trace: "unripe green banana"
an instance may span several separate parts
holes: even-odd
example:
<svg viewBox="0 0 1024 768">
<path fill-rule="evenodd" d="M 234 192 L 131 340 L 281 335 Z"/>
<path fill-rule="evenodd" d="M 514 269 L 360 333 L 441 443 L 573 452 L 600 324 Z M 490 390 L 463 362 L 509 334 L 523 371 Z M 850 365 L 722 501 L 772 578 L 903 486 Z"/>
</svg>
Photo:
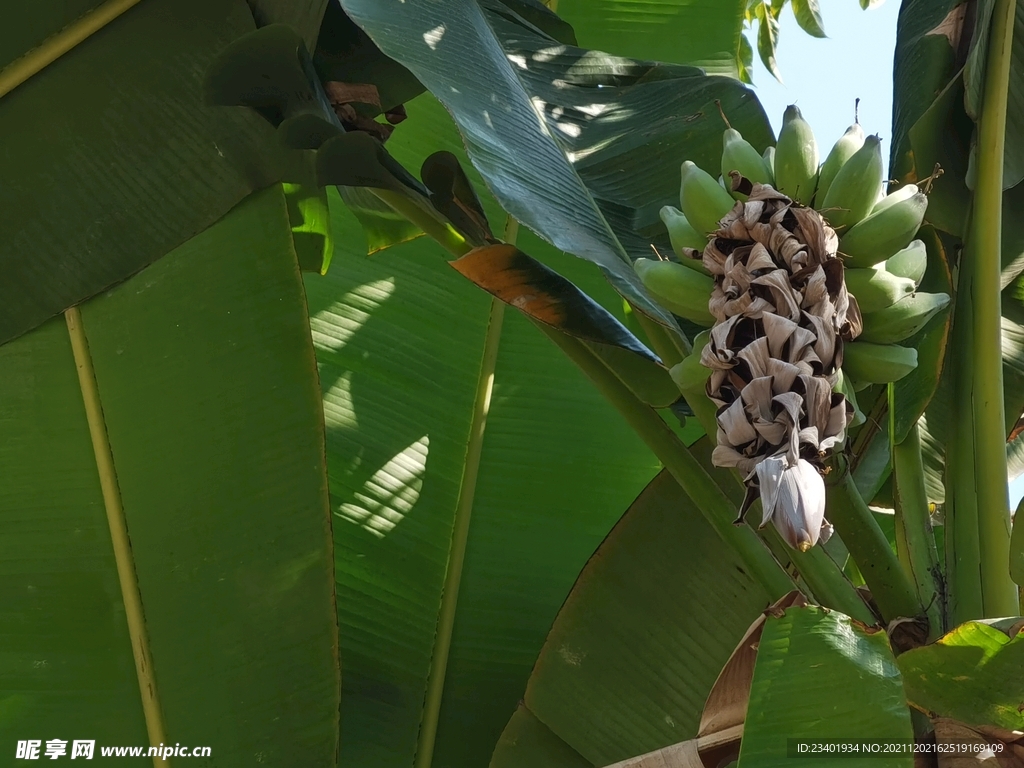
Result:
<svg viewBox="0 0 1024 768">
<path fill-rule="evenodd" d="M 885 383 L 899 380 L 916 368 L 918 361 L 917 349 L 905 347 L 894 344 L 878 344 L 859 341 L 845 343 L 842 368 L 850 383 Z"/>
<path fill-rule="evenodd" d="M 692 353 L 670 369 L 670 376 L 683 394 L 687 394 L 702 391 L 712 371 L 700 364 L 701 348 L 694 344 Z"/>
<path fill-rule="evenodd" d="M 722 170 L 723 178 L 729 178 L 730 171 L 737 171 L 744 177 L 753 183 L 770 184 L 774 181 L 772 176 L 762 157 L 750 143 L 744 140 L 740 132 L 732 128 L 728 128 L 724 133 L 723 138 Z M 732 198 L 739 200 L 745 200 L 748 196 L 739 192 L 730 190 Z"/>
<path fill-rule="evenodd" d="M 684 249 L 692 249 L 702 253 L 708 242 L 707 238 L 699 234 L 690 224 L 683 213 L 673 206 L 664 206 L 660 211 L 660 217 L 665 225 L 668 232 L 673 251 L 683 265 L 696 270 L 704 274 L 710 274 L 701 259 L 689 256 Z"/>
<path fill-rule="evenodd" d="M 862 314 L 876 312 L 892 305 L 914 292 L 916 286 L 913 280 L 894 275 L 883 269 L 868 268 L 864 269 L 844 269 L 844 277 L 847 289 L 856 297 L 858 306 Z"/>
<path fill-rule="evenodd" d="M 825 195 L 817 194 L 816 199 L 823 200 L 818 206 L 829 223 L 837 230 L 847 229 L 867 217 L 876 203 L 883 180 L 883 163 L 878 135 L 867 137 L 860 149 L 840 168 Z"/>
<path fill-rule="evenodd" d="M 904 185 L 894 192 L 887 194 L 882 194 L 871 210 L 871 214 L 877 213 L 897 203 L 905 201 L 921 191 L 917 184 L 909 183 Z"/>
<path fill-rule="evenodd" d="M 718 230 L 718 221 L 732 209 L 735 202 L 729 192 L 707 173 L 690 161 L 685 161 L 681 168 L 681 183 L 680 208 L 690 223 L 698 233 L 705 234 Z"/>
<path fill-rule="evenodd" d="M 762 155 L 765 164 L 772 176 L 772 185 L 775 184 L 774 178 L 775 156 L 775 146 L 768 146 Z"/>
<path fill-rule="evenodd" d="M 909 245 L 886 260 L 884 264 L 887 271 L 895 275 L 913 280 L 916 288 L 922 280 L 927 268 L 927 251 L 924 242 L 920 240 L 915 240 Z"/>
<path fill-rule="evenodd" d="M 718 428 L 716 419 L 717 407 L 706 395 L 706 383 L 712 371 L 700 364 L 702 351 L 709 341 L 710 333 L 705 331 L 696 336 L 693 343 L 692 353 L 670 369 L 669 374 L 707 434 L 714 440 Z"/>
<path fill-rule="evenodd" d="M 836 373 L 836 383 L 833 387 L 834 391 L 842 393 L 853 407 L 854 413 L 852 421 L 847 426 L 848 430 L 858 426 L 866 421 L 864 413 L 860 410 L 853 385 L 848 379 L 841 367 Z"/>
<path fill-rule="evenodd" d="M 907 198 L 880 209 L 876 208 L 869 216 L 849 229 L 840 239 L 839 250 L 848 265 L 855 267 L 867 267 L 887 259 L 906 246 L 913 240 L 923 221 L 928 202 L 927 197 L 919 192 Z"/>
<path fill-rule="evenodd" d="M 845 164 L 864 144 L 864 132 L 858 122 L 849 127 L 842 137 L 836 142 L 821 167 L 815 196 L 817 207 L 822 208 L 821 204 L 838 172 Z"/>
<path fill-rule="evenodd" d="M 863 314 L 863 329 L 859 339 L 867 342 L 883 344 L 898 342 L 913 336 L 937 313 L 948 306 L 951 297 L 944 293 L 915 293 L 883 309 Z"/>
<path fill-rule="evenodd" d="M 806 205 L 810 204 L 814 196 L 817 177 L 819 158 L 817 145 L 810 125 L 803 119 L 799 109 L 794 104 L 785 110 L 783 124 L 776 147 L 774 169 L 777 190 L 796 201 Z"/>
<path fill-rule="evenodd" d="M 714 318 L 707 309 L 714 283 L 712 278 L 674 262 L 638 258 L 634 263 L 634 268 L 645 287 L 660 304 L 670 311 L 695 323 L 706 326 L 713 326 Z"/>
</svg>

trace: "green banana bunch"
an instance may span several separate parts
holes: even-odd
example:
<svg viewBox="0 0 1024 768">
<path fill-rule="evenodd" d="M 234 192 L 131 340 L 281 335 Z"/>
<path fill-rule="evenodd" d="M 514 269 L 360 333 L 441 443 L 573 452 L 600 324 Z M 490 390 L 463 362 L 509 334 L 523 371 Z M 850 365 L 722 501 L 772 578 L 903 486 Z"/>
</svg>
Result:
<svg viewBox="0 0 1024 768">
<path fill-rule="evenodd" d="M 714 318 L 708 310 L 708 304 L 714 284 L 712 278 L 674 262 L 639 258 L 634 263 L 634 268 L 642 283 L 656 301 L 671 312 L 700 325 L 711 327 L 714 323 Z"/>
<path fill-rule="evenodd" d="M 863 315 L 863 329 L 859 339 L 868 342 L 879 344 L 889 344 L 904 340 L 919 332 L 932 317 L 949 305 L 950 299 L 949 295 L 944 293 L 915 293 L 877 311 L 867 312 Z"/>
<path fill-rule="evenodd" d="M 924 242 L 920 240 L 915 240 L 908 246 L 887 259 L 884 263 L 886 270 L 895 275 L 913 280 L 916 286 L 920 285 L 927 267 L 927 254 Z"/>
<path fill-rule="evenodd" d="M 845 344 L 842 367 L 845 376 L 852 382 L 865 383 L 885 383 L 899 380 L 917 368 L 918 358 L 917 349 L 891 344 L 870 343 L 858 340 Z"/>
<path fill-rule="evenodd" d="M 740 132 L 730 127 L 723 134 L 723 150 L 721 167 L 723 179 L 729 179 L 730 171 L 736 171 L 753 183 L 768 184 L 774 184 L 774 177 L 764 159 L 748 141 L 744 140 Z M 737 191 L 730 190 L 731 197 L 738 200 L 745 200 L 747 196 Z"/>
<path fill-rule="evenodd" d="M 775 146 L 768 146 L 762 155 L 765 164 L 772 176 L 774 185 L 775 152 Z"/>
<path fill-rule="evenodd" d="M 685 161 L 681 168 L 680 208 L 688 221 L 698 233 L 706 234 L 717 230 L 719 220 L 732 209 L 735 202 L 729 192 L 712 177 L 691 161 Z"/>
<path fill-rule="evenodd" d="M 811 127 L 803 118 L 799 109 L 794 104 L 786 109 L 775 152 L 774 171 L 776 183 L 776 189 L 792 199 L 808 206 L 813 200 L 817 181 L 819 156 L 816 142 Z"/>
<path fill-rule="evenodd" d="M 865 219 L 857 223 L 841 236 L 839 249 L 850 267 L 866 267 L 887 259 L 906 247 L 915 237 L 923 221 L 928 202 L 927 197 L 919 191 L 907 195 L 902 189 L 888 196 L 876 205 Z M 897 200 L 889 201 L 895 196 L 900 196 Z"/>
<path fill-rule="evenodd" d="M 913 280 L 895 275 L 883 268 L 844 269 L 844 276 L 847 288 L 855 297 L 862 313 L 871 313 L 882 310 L 898 302 L 915 291 L 916 285 Z"/>
<path fill-rule="evenodd" d="M 683 213 L 673 206 L 664 206 L 660 211 L 660 217 L 668 232 L 673 251 L 684 266 L 694 269 L 704 274 L 710 275 L 700 258 L 695 258 L 686 251 L 702 252 L 707 243 L 707 238 L 699 234 L 690 224 Z"/>
<path fill-rule="evenodd" d="M 865 138 L 863 130 L 858 123 L 854 123 L 834 145 L 819 171 L 819 175 L 816 196 L 819 206 L 826 196 L 838 172 L 849 159 L 863 146 Z"/>
<path fill-rule="evenodd" d="M 879 137 L 874 135 L 867 138 L 859 149 L 838 170 L 826 193 L 818 192 L 817 197 L 822 214 L 837 231 L 845 230 L 863 220 L 873 210 L 883 183 L 883 165 Z"/>
</svg>

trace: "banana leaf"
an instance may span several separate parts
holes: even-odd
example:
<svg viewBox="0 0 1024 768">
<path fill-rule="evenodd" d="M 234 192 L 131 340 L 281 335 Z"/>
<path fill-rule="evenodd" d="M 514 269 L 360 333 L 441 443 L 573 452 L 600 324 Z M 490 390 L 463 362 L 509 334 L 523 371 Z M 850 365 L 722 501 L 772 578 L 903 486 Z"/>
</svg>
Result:
<svg viewBox="0 0 1024 768">
<path fill-rule="evenodd" d="M 334 766 L 338 740 L 339 663 L 322 414 L 304 297 L 283 192 L 277 186 L 246 199 L 217 223 L 126 282 L 0 347 L 0 584 L 5 618 L 0 650 L 0 746 L 11 759 L 18 739 L 66 739 L 95 739 L 95 760 L 105 745 L 205 745 L 218 765 L 285 764 Z M 152 765 L 152 759 L 117 759 L 118 764 Z"/>
<path fill-rule="evenodd" d="M 430 758 L 435 765 L 484 764 L 518 702 L 549 627 L 584 563 L 629 503 L 657 471 L 657 461 L 572 364 L 530 322 L 509 307 L 501 310 L 500 332 L 495 331 L 495 301 L 445 263 L 449 255 L 430 239 L 420 238 L 365 258 L 357 223 L 332 194 L 336 254 L 327 276 L 307 275 L 306 286 L 324 396 L 337 564 L 339 615 L 344 670 L 341 765 L 399 767 Z M 419 168 L 427 157 L 442 149 L 461 157 L 477 190 L 485 189 L 468 163 L 451 119 L 434 98 L 426 94 L 407 104 L 409 116 L 388 142 L 388 151 L 408 168 Z M 592 264 L 562 254 L 526 230 L 520 230 L 518 246 L 577 284 L 621 321 L 623 304 Z M 472 416 L 487 350 L 496 355 L 493 387 L 475 482 L 468 475 Z M 437 642 L 442 605 L 455 613 L 447 652 Z M 491 228 L 499 232 L 505 217 L 489 195 L 480 194 Z M 443 599 L 445 581 L 457 571 L 461 576 L 457 602 Z M 443 686 L 427 697 L 431 672 L 444 659 Z M 468 536 L 456 538 L 453 531 L 468 515 Z M 436 713 L 436 724 L 425 726 L 428 710 Z"/>
<path fill-rule="evenodd" d="M 557 13 L 574 27 L 580 46 L 592 49 L 613 51 L 623 56 L 698 66 L 710 74 L 739 77 L 738 54 L 743 36 L 746 0 L 669 0 L 655 4 L 636 0 L 558 0 Z"/>
<path fill-rule="evenodd" d="M 280 178 L 279 158 L 271 128 L 254 113 L 204 105 L 201 81 L 210 62 L 230 42 L 256 28 L 253 14 L 246 0 L 150 0 L 132 7 L 32 76 L 26 58 L 3 70 L 0 109 L 6 150 L 0 158 L 0 315 L 0 344 L 17 337 L 76 303 L 96 295 L 132 275 L 217 221 L 243 198 Z M 0 63 L 6 64 L 42 43 L 45 54 L 48 39 L 96 3 L 39 1 L 23 6 L 0 34 Z M 260 15 L 291 23 L 312 34 L 322 0 L 293 3 L 282 0 L 263 0 L 256 4 Z"/>
<path fill-rule="evenodd" d="M 740 568 L 738 561 L 665 471 L 643 491 L 587 563 L 553 625 L 534 668 L 521 710 L 509 723 L 491 761 L 492 768 L 517 768 L 537 765 L 602 766 L 696 737 L 705 700 L 730 653 L 770 600 L 767 594 Z M 542 734 L 535 738 L 517 738 L 524 729 Z M 578 760 L 555 762 L 563 754 L 578 755 Z"/>
<path fill-rule="evenodd" d="M 869 629 L 842 614 L 811 606 L 787 608 L 780 616 L 768 616 L 758 647 L 738 766 L 789 766 L 800 754 L 795 741 L 811 744 L 832 741 L 848 741 L 854 749 L 844 754 L 809 754 L 809 763 L 825 766 L 885 766 L 911 768 L 915 758 L 909 751 L 885 754 L 884 744 L 913 744 L 914 733 L 899 671 L 885 632 L 879 628 Z M 880 752 L 864 752 L 863 742 L 878 742 Z"/>
<path fill-rule="evenodd" d="M 502 207 L 554 245 L 599 264 L 619 291 L 645 313 L 670 325 L 673 320 L 649 300 L 630 267 L 630 259 L 649 254 L 652 238 L 665 235 L 657 211 L 678 196 L 678 164 L 686 157 L 708 167 L 718 166 L 723 125 L 714 102 L 718 98 L 731 122 L 759 149 L 772 139 L 766 117 L 751 93 L 734 79 L 707 77 L 694 68 L 635 61 L 559 44 L 495 0 L 463 0 L 443 8 L 419 0 L 392 7 L 358 0 L 346 0 L 342 6 L 382 49 L 408 67 L 453 113 L 469 149 L 469 155 Z"/>
</svg>

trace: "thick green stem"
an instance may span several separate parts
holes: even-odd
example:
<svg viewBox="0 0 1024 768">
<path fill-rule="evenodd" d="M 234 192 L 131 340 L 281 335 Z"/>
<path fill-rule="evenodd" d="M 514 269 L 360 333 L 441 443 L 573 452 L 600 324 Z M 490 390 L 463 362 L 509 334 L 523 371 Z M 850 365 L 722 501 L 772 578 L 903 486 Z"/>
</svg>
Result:
<svg viewBox="0 0 1024 768">
<path fill-rule="evenodd" d="M 552 340 L 591 380 L 604 397 L 614 406 L 669 471 L 716 531 L 740 556 L 753 578 L 761 584 L 775 600 L 793 590 L 794 585 L 750 527 L 733 525 L 735 510 L 730 501 L 655 411 L 640 401 L 581 341 L 536 321 L 536 326 Z"/>
<path fill-rule="evenodd" d="M 975 436 L 970 408 L 960 404 L 968 403 L 972 377 L 968 354 L 973 336 L 971 285 L 973 281 L 970 270 L 962 268 L 957 291 L 949 359 L 952 369 L 954 413 L 947 439 L 944 518 L 945 535 L 946 621 L 948 626 L 956 626 L 970 620 L 984 617 L 980 572 L 981 564 L 978 517 L 978 500 L 975 490 Z"/>
<path fill-rule="evenodd" d="M 680 334 L 674 333 L 645 315 L 641 311 L 634 309 L 634 315 L 647 336 L 648 341 L 667 367 L 671 367 L 679 363 L 692 352 L 692 348 L 688 340 Z"/>
<path fill-rule="evenodd" d="M 936 545 L 931 525 L 926 494 L 919 428 L 915 423 L 902 443 L 893 445 L 893 457 L 895 488 L 897 543 L 901 562 L 907 565 L 917 590 L 919 600 L 925 607 L 929 622 L 929 640 L 935 640 L 943 630 L 943 596 L 944 590 Z"/>
<path fill-rule="evenodd" d="M 784 552 L 819 603 L 824 606 L 840 611 L 866 624 L 873 624 L 877 621 L 868 607 L 839 567 L 819 545 L 805 552 L 801 552 L 788 546 L 772 526 L 756 531 L 778 558 L 778 552 Z M 696 387 L 690 388 L 679 388 L 714 444 L 717 431 L 716 408 L 706 395 L 704 389 Z M 747 515 L 760 515 L 760 505 L 756 503 Z M 738 484 L 743 484 L 737 472 L 733 471 L 728 473 Z"/>
<path fill-rule="evenodd" d="M 851 474 L 844 470 L 843 477 L 837 484 L 828 486 L 827 516 L 835 526 L 858 566 L 885 621 L 891 621 L 899 617 L 916 617 L 926 613 L 912 585 L 874 517 L 856 487 Z"/>
<path fill-rule="evenodd" d="M 1016 589 L 1009 575 L 1010 522 L 1005 445 L 1005 424 L 1001 348 L 1001 314 L 1000 293 L 1003 172 L 1005 132 L 1012 53 L 1011 49 L 1016 5 L 1015 0 L 995 0 L 988 46 L 983 99 L 978 131 L 977 170 L 973 215 L 968 236 L 968 268 L 973 274 L 973 342 L 970 348 L 972 387 L 970 403 L 973 412 L 976 456 L 975 485 L 977 496 L 983 608 L 986 617 L 1015 615 L 1019 607 Z"/>
</svg>

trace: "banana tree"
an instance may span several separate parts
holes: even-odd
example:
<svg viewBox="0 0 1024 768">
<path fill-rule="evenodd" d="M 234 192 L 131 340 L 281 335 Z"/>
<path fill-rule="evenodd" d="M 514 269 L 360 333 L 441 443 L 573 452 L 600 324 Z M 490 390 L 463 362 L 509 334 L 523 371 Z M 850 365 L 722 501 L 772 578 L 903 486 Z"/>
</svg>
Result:
<svg viewBox="0 0 1024 768">
<path fill-rule="evenodd" d="M 342 3 L 352 20 L 388 55 L 405 66 L 450 111 L 468 149 L 468 157 L 502 209 L 552 244 L 597 265 L 625 300 L 636 335 L 658 356 L 661 368 L 573 285 L 555 275 L 513 239 L 514 225 L 497 236 L 464 168 L 448 155 L 425 158 L 419 180 L 382 149 L 341 128 L 321 129 L 316 144 L 318 181 L 338 185 L 351 206 L 351 189 L 362 186 L 457 258 L 452 266 L 497 298 L 524 313 L 589 378 L 657 457 L 685 500 L 677 503 L 681 520 L 707 525 L 748 581 L 742 592 L 756 604 L 780 600 L 795 588 L 809 604 L 777 603 L 760 629 L 792 651 L 760 654 L 742 699 L 749 728 L 739 759 L 757 763 L 784 759 L 786 746 L 770 736 L 791 727 L 806 738 L 836 737 L 838 730 L 795 728 L 802 711 L 792 707 L 810 682 L 795 672 L 799 639 L 816 634 L 853 635 L 866 645 L 849 674 L 904 679 L 901 686 L 863 687 L 863 702 L 884 694 L 894 703 L 881 722 L 862 712 L 867 736 L 917 742 L 1001 728 L 1003 746 L 1013 740 L 1014 719 L 927 704 L 933 694 L 910 688 L 907 658 L 982 635 L 964 623 L 1018 613 L 1017 589 L 1009 577 L 1013 552 L 1006 504 L 1006 437 L 1021 408 L 999 382 L 1004 359 L 953 365 L 982 349 L 1002 356 L 1013 371 L 1016 351 L 968 328 L 991 329 L 1000 314 L 999 292 L 1017 276 L 963 283 L 975 247 L 1010 264 L 1015 258 L 1011 225 L 1001 239 L 1010 253 L 977 244 L 1001 226 L 966 224 L 954 214 L 978 207 L 984 189 L 1003 188 L 977 151 L 977 174 L 936 152 L 971 154 L 973 117 L 994 135 L 972 142 L 987 149 L 999 146 L 1005 122 L 1011 46 L 986 42 L 1012 28 L 1012 7 L 981 7 L 971 44 L 960 45 L 965 10 L 907 2 L 901 18 L 893 167 L 899 175 L 893 195 L 881 202 L 877 142 L 846 149 L 842 139 L 820 170 L 829 183 L 818 186 L 819 158 L 803 151 L 811 141 L 794 112 L 775 144 L 756 98 L 733 81 L 576 48 L 561 26 L 517 11 L 510 3 L 404 4 L 400 10 L 356 1 Z M 714 642 L 720 655 L 699 674 L 682 675 L 644 692 L 647 708 L 625 693 L 643 677 L 641 667 L 610 675 L 614 652 L 629 655 L 630 635 L 599 642 L 587 600 L 607 604 L 609 587 L 587 578 L 589 568 L 608 564 L 600 551 L 580 577 L 536 663 L 523 708 L 512 718 L 494 764 L 608 764 L 699 733 L 713 682 L 706 669 L 719 670 L 754 618 L 739 616 Z M 802 231 L 799 245 L 822 253 L 789 263 L 788 284 L 800 302 L 810 300 L 797 281 L 808 264 L 836 275 L 814 353 L 825 388 L 807 381 L 796 391 L 788 436 L 815 426 L 816 438 L 773 469 L 778 438 L 755 450 L 727 409 L 753 380 L 700 386 L 699 324 L 728 319 L 722 306 L 728 281 L 743 281 L 727 263 L 739 237 L 731 225 L 772 207 Z M 662 212 L 678 198 L 677 162 L 689 159 L 694 167 L 723 172 L 719 191 L 688 205 L 684 165 L 682 210 Z M 707 443 L 683 441 L 658 413 L 669 367 L 681 398 L 671 405 L 708 434 Z M 702 265 L 718 280 L 704 312 L 686 299 L 709 278 L 667 288 L 656 275 Z M 603 727 L 593 718 L 597 701 L 614 691 L 625 711 L 648 711 L 647 726 Z M 960 427 L 986 454 L 987 482 L 957 454 L 965 443 L 927 425 Z M 696 234 L 715 233 L 709 246 L 684 242 L 693 233 L 672 223 L 699 219 L 717 198 L 727 203 Z M 427 706 L 415 759 L 428 766 L 441 733 Z M 721 601 L 698 596 L 682 632 L 695 636 L 695 627 L 713 619 Z M 746 141 L 760 165 L 722 164 L 723 139 Z M 733 526 L 736 511 L 760 503 L 779 527 Z M 992 647 L 1015 653 L 1017 624 L 1001 625 L 985 636 Z M 957 98 L 958 55 L 974 78 L 974 102 Z M 990 495 L 983 515 L 962 514 L 948 500 Z M 586 665 L 588 642 L 611 647 L 591 675 L 571 674 Z M 712 358 L 739 357 L 725 332 L 705 346 Z M 790 720 L 764 720 L 757 712 L 785 703 Z M 908 87 L 927 73 L 938 85 L 930 97 Z M 433 665 L 426 701 L 445 695 Z M 641 616 L 653 626 L 668 618 L 653 605 Z M 638 262 L 655 250 L 673 254 L 657 264 Z M 824 543 L 823 516 L 836 524 L 835 538 Z M 998 409 L 981 387 L 999 385 Z M 691 702 L 667 704 L 671 693 L 688 692 Z M 566 641 L 560 623 L 570 622 L 577 645 Z M 955 572 L 983 576 L 958 587 Z M 774 684 L 793 692 L 770 703 Z M 643 115 L 645 130 L 630 131 L 632 117 Z M 443 609 L 460 582 L 448 579 Z M 644 567 L 634 548 L 624 562 Z M 750 182 L 775 182 L 772 195 Z M 826 648 L 821 664 L 841 664 Z M 938 557 L 937 539 L 945 540 L 945 564 Z M 909 764 L 910 755 L 892 756 L 893 764 Z M 944 465 L 947 489 L 934 481 Z M 435 661 L 451 649 L 434 646 Z"/>
</svg>

